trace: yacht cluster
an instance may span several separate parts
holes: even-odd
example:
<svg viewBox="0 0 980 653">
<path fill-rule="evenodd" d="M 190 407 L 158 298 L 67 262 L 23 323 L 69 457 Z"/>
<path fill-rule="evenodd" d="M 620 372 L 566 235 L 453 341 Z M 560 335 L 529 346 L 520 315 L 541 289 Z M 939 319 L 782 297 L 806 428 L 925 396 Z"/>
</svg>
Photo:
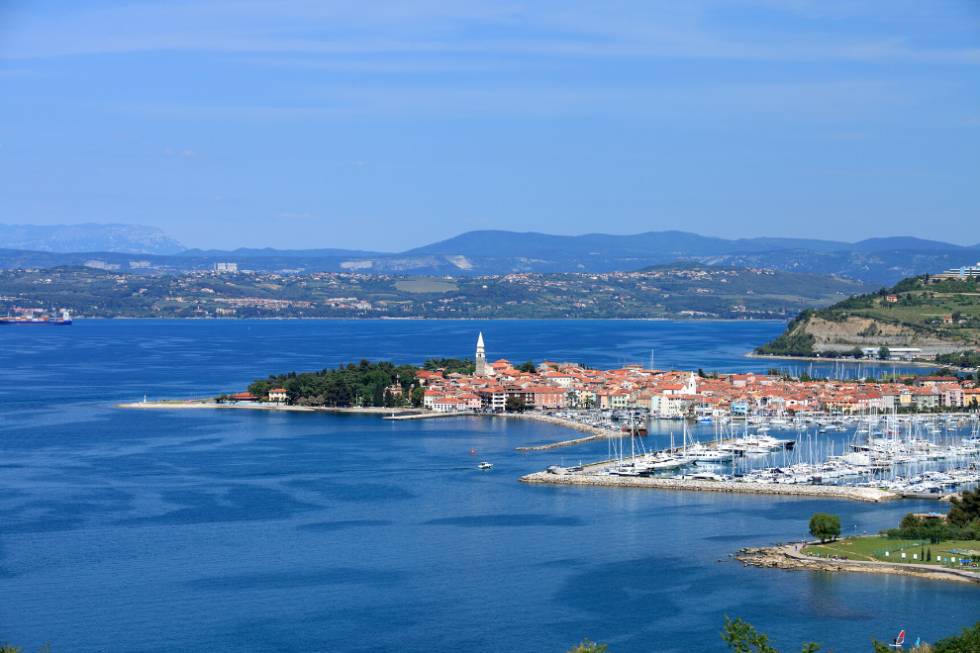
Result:
<svg viewBox="0 0 980 653">
<path fill-rule="evenodd" d="M 610 440 L 610 460 L 604 464 L 569 469 L 573 473 L 612 476 L 667 476 L 678 479 L 807 485 L 846 485 L 886 489 L 897 493 L 937 494 L 974 485 L 980 481 L 980 420 L 977 415 L 911 416 L 892 413 L 842 417 L 750 418 L 743 420 L 723 419 L 715 423 L 714 439 L 704 442 L 691 435 L 685 421 L 680 446 L 675 446 L 672 435 L 670 448 L 648 453 L 632 427 L 621 438 Z M 768 435 L 771 430 L 795 434 L 782 439 Z M 851 433 L 836 437 L 827 432 Z"/>
</svg>

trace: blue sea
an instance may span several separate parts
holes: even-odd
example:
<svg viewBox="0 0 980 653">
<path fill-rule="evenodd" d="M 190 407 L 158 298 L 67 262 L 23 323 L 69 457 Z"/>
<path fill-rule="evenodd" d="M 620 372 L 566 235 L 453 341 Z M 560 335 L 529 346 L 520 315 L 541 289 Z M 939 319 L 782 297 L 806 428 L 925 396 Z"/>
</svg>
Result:
<svg viewBox="0 0 980 653">
<path fill-rule="evenodd" d="M 906 512 L 936 509 L 934 501 L 875 504 L 817 499 L 603 488 L 530 486 L 516 479 L 552 464 L 605 457 L 606 442 L 524 454 L 514 447 L 568 439 L 570 432 L 547 424 L 474 417 L 392 423 L 375 417 L 238 411 L 117 409 L 115 402 L 201 396 L 242 389 L 251 379 L 273 372 L 320 369 L 366 358 L 421 363 L 427 357 L 471 356 L 481 329 L 490 359 L 574 361 L 602 368 L 633 362 L 682 369 L 765 372 L 773 363 L 741 358 L 752 347 L 778 336 L 785 324 L 593 321 L 79 321 L 71 327 L 10 327 L 0 330 L 0 637 L 29 651 L 50 642 L 52 651 L 137 652 L 176 651 L 565 651 L 586 637 L 609 645 L 609 652 L 726 651 L 718 634 L 726 616 L 745 618 L 787 650 L 814 639 L 842 652 L 871 650 L 870 637 L 889 640 L 904 628 L 911 639 L 934 640 L 980 618 L 980 586 L 897 576 L 748 569 L 728 557 L 740 548 L 802 538 L 812 512 L 839 514 L 846 533 L 892 527 Z M 488 473 L 476 469 L 483 459 L 495 463 Z"/>
</svg>

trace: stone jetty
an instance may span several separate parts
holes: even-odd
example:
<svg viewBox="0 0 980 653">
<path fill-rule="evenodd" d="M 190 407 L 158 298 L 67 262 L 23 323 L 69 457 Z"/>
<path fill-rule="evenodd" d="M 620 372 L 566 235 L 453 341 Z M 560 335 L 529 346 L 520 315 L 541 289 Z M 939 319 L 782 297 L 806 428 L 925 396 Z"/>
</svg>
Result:
<svg viewBox="0 0 980 653">
<path fill-rule="evenodd" d="M 980 583 L 980 574 L 936 566 L 902 563 L 838 560 L 823 558 L 808 557 L 793 550 L 792 546 L 778 547 L 744 548 L 732 557 L 747 567 L 768 568 L 838 572 L 856 572 L 894 574 L 966 582 Z"/>
<path fill-rule="evenodd" d="M 571 485 L 631 487 L 677 490 L 761 494 L 793 496 L 809 496 L 823 498 L 843 498 L 869 502 L 880 502 L 900 497 L 893 493 L 881 489 L 840 486 L 788 485 L 769 483 L 751 483 L 660 478 L 605 476 L 572 473 L 558 474 L 547 472 L 538 472 L 520 478 L 520 482 Z"/>
<path fill-rule="evenodd" d="M 537 446 L 517 447 L 516 450 L 544 450 L 573 445 L 590 441 L 620 436 L 620 432 L 615 430 L 603 429 L 580 423 L 573 420 L 558 418 L 553 416 L 530 413 L 499 413 L 492 416 L 510 419 L 526 419 L 549 423 L 591 434 L 587 437 L 558 442 L 546 445 Z"/>
</svg>

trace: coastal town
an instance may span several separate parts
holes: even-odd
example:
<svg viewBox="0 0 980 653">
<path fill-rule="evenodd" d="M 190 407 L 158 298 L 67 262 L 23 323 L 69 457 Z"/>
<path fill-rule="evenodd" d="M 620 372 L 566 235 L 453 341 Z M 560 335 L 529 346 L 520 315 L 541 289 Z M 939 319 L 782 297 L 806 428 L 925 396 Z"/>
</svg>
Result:
<svg viewBox="0 0 980 653">
<path fill-rule="evenodd" d="M 572 446 L 596 440 L 609 442 L 604 459 L 568 468 L 557 466 L 522 477 L 523 482 L 623 486 L 841 497 L 875 502 L 903 496 L 937 499 L 980 481 L 980 390 L 972 376 L 892 375 L 883 378 L 815 379 L 804 373 L 794 377 L 785 372 L 727 374 L 657 370 L 634 364 L 602 371 L 567 362 L 515 363 L 504 359 L 488 362 L 482 332 L 478 335 L 474 359 L 429 359 L 423 368 L 365 361 L 335 370 L 280 376 L 254 382 L 247 392 L 217 398 L 222 404 L 303 410 L 380 411 L 388 421 L 474 415 L 529 418 L 585 432 L 585 437 L 517 448 L 527 451 Z M 358 376 L 361 390 L 342 405 L 335 391 L 339 375 Z M 634 438 L 649 432 L 670 433 L 669 447 L 650 451 Z M 653 426 L 662 420 L 680 420 L 676 442 L 672 426 Z"/>
<path fill-rule="evenodd" d="M 980 388 L 976 382 L 955 376 L 898 376 L 846 380 L 812 378 L 804 372 L 797 377 L 773 369 L 769 374 L 741 373 L 711 373 L 652 369 L 636 363 L 609 370 L 592 369 L 568 362 L 514 363 L 505 359 L 488 362 L 482 332 L 478 337 L 472 373 L 440 369 L 411 371 L 411 384 L 400 378 L 384 389 L 384 396 L 391 396 L 388 407 L 413 407 L 437 413 L 454 413 L 467 411 L 498 412 L 509 410 L 558 411 L 568 409 L 638 409 L 660 419 L 739 417 L 766 415 L 852 414 L 973 410 L 980 408 Z M 269 389 L 264 397 L 245 392 L 228 397 L 233 402 L 265 401 L 310 406 L 323 405 L 314 397 L 303 396 L 298 383 Z"/>
</svg>

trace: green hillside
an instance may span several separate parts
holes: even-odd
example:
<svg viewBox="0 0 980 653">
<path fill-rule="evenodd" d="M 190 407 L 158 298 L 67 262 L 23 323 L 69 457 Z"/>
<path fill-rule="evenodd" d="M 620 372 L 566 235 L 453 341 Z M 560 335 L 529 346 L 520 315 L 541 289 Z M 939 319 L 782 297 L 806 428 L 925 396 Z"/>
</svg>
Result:
<svg viewBox="0 0 980 653">
<path fill-rule="evenodd" d="M 980 284 L 976 279 L 935 281 L 928 274 L 904 280 L 889 290 L 851 297 L 826 308 L 801 312 L 778 339 L 757 349 L 760 354 L 799 356 L 822 355 L 852 351 L 857 347 L 879 346 L 921 348 L 924 354 L 947 354 L 953 351 L 976 349 L 980 342 Z"/>
</svg>

